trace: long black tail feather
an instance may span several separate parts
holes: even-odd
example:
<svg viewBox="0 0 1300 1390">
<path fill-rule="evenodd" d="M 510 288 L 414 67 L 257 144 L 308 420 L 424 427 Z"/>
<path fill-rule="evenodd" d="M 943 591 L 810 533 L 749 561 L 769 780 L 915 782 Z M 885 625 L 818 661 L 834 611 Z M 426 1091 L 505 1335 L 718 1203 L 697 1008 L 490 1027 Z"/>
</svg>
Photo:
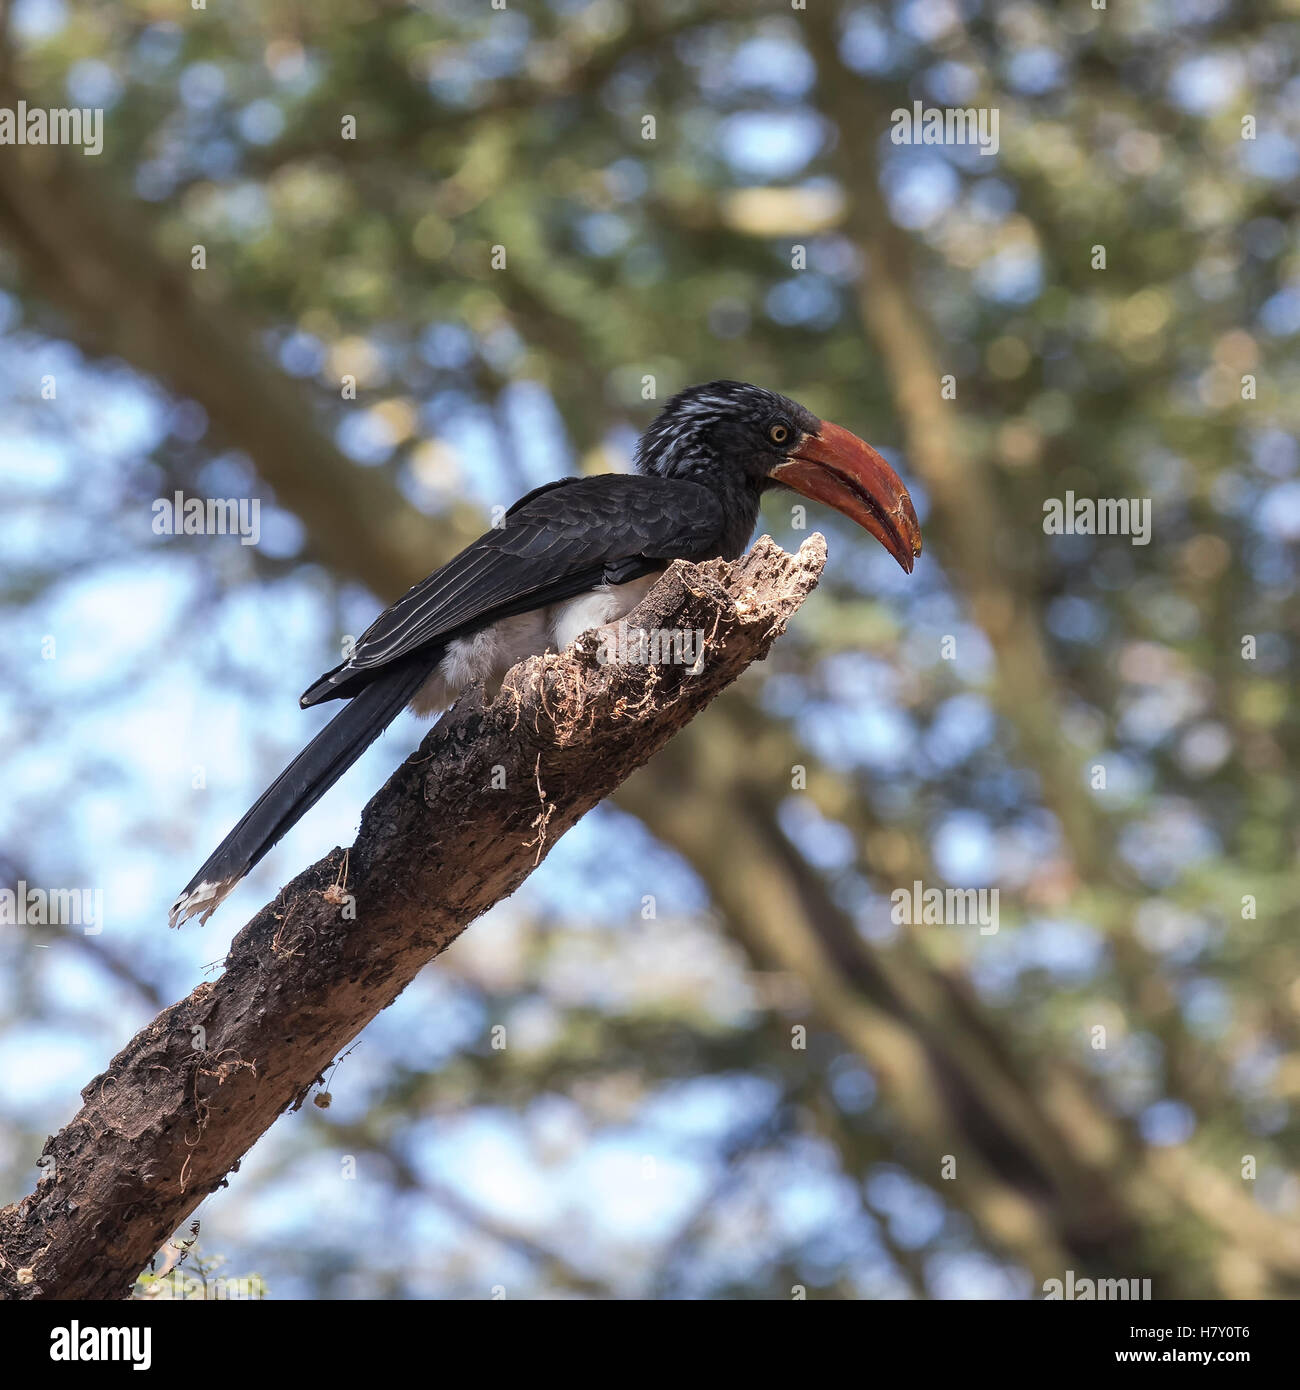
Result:
<svg viewBox="0 0 1300 1390">
<path fill-rule="evenodd" d="M 403 709 L 435 667 L 442 653 L 422 653 L 420 658 L 379 676 L 351 699 L 282 772 L 219 845 L 171 907 L 168 920 L 173 928 L 197 913 L 202 924 L 239 881 L 320 798 L 364 752 Z"/>
</svg>

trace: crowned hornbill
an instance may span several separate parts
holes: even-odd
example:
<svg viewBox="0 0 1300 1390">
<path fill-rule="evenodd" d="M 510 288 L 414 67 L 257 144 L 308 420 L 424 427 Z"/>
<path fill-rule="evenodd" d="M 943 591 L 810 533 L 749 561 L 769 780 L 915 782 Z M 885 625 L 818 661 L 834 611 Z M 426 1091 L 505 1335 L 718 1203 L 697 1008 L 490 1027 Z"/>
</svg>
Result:
<svg viewBox="0 0 1300 1390">
<path fill-rule="evenodd" d="M 232 888 L 349 767 L 406 705 L 425 715 L 443 709 L 462 691 L 478 682 L 498 683 L 512 665 L 531 654 L 566 647 L 578 634 L 628 614 L 672 560 L 734 559 L 743 553 L 758 520 L 761 494 L 782 485 L 840 510 L 875 536 L 908 573 L 922 548 L 918 522 L 906 488 L 884 458 L 855 436 L 784 397 L 753 385 L 720 381 L 687 389 L 671 399 L 641 438 L 635 455 L 638 473 L 562 479 L 532 491 L 512 506 L 501 523 L 406 593 L 365 631 L 348 660 L 321 677 L 300 697 L 303 708 L 343 697 L 350 701 L 279 776 L 209 858 L 171 908 L 172 926 L 198 912 L 203 922 Z"/>
</svg>

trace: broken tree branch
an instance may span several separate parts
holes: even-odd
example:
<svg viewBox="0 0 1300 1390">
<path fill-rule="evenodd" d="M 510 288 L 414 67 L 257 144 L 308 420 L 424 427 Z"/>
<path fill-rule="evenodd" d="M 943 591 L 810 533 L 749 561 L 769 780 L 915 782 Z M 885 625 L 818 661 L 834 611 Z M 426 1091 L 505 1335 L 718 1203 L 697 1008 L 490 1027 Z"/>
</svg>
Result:
<svg viewBox="0 0 1300 1390">
<path fill-rule="evenodd" d="M 474 691 L 442 719 L 366 808 L 352 849 L 336 849 L 286 886 L 234 939 L 221 976 L 159 1014 L 83 1090 L 81 1112 L 44 1146 L 42 1178 L 32 1194 L 0 1212 L 0 1297 L 113 1299 L 126 1296 L 137 1274 L 286 1108 L 299 1108 L 337 1054 L 479 915 L 518 887 L 566 830 L 650 757 L 770 645 L 817 582 L 825 559 L 825 542 L 814 534 L 793 557 L 764 536 L 741 561 L 674 565 L 627 620 L 629 631 L 705 633 L 703 657 L 693 665 L 613 660 L 601 633 L 587 634 L 565 653 L 531 658 L 514 669 L 491 704 Z"/>
</svg>

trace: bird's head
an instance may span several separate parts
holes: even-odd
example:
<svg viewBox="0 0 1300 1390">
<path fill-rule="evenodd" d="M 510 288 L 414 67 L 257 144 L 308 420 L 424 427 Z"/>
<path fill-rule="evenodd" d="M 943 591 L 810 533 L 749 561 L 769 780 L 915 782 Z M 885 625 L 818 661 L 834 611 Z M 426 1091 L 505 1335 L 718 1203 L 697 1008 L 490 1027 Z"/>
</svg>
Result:
<svg viewBox="0 0 1300 1390">
<path fill-rule="evenodd" d="M 787 486 L 809 498 L 830 505 L 872 533 L 909 574 L 921 549 L 920 528 L 911 499 L 899 476 L 876 450 L 842 427 L 820 419 L 799 404 L 764 388 L 732 381 L 717 381 L 688 388 L 670 399 L 640 439 L 635 463 L 642 473 L 707 481 L 710 474 L 731 473 L 760 491 L 772 486 Z"/>
</svg>

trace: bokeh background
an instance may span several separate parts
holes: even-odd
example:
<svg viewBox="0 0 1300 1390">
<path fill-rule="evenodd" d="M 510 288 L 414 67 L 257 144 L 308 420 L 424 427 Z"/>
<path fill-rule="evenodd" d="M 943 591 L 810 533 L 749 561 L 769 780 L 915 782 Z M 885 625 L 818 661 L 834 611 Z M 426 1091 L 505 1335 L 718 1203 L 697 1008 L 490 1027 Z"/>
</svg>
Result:
<svg viewBox="0 0 1300 1390">
<path fill-rule="evenodd" d="M 0 927 L 0 1201 L 29 1191 L 43 1139 L 76 1111 L 79 1090 L 154 1012 L 214 973 L 235 930 L 296 871 L 354 833 L 361 806 L 419 737 L 405 716 L 202 929 L 166 930 L 166 906 L 227 828 L 322 720 L 295 698 L 379 608 L 482 530 L 490 509 L 564 472 L 628 469 L 635 436 L 674 389 L 724 375 L 778 388 L 885 449 L 913 488 L 927 547 L 914 576 L 828 513 L 828 577 L 777 647 L 379 1017 L 328 1078 L 333 1105 L 284 1117 L 201 1211 L 200 1251 L 284 1297 L 783 1297 L 1034 1298 L 1051 1277 L 1151 1278 L 1155 1297 L 1294 1295 L 1300 1287 L 1300 1007 L 1295 757 L 1297 628 L 1300 95 L 1290 0 L 843 3 L 461 2 L 18 0 L 1 6 L 0 103 L 104 108 L 105 151 L 0 147 L 1 882 L 104 889 L 105 930 Z M 154 534 L 152 503 L 176 492 L 262 501 L 261 540 Z M 997 109 L 1000 150 L 892 144 L 890 112 L 913 103 Z M 890 893 L 914 883 L 1000 890 L 999 932 L 891 921 Z M 1043 502 L 1066 494 L 1151 500 L 1152 539 L 1044 535 Z M 789 547 L 803 538 L 775 497 L 763 525 Z"/>
</svg>

